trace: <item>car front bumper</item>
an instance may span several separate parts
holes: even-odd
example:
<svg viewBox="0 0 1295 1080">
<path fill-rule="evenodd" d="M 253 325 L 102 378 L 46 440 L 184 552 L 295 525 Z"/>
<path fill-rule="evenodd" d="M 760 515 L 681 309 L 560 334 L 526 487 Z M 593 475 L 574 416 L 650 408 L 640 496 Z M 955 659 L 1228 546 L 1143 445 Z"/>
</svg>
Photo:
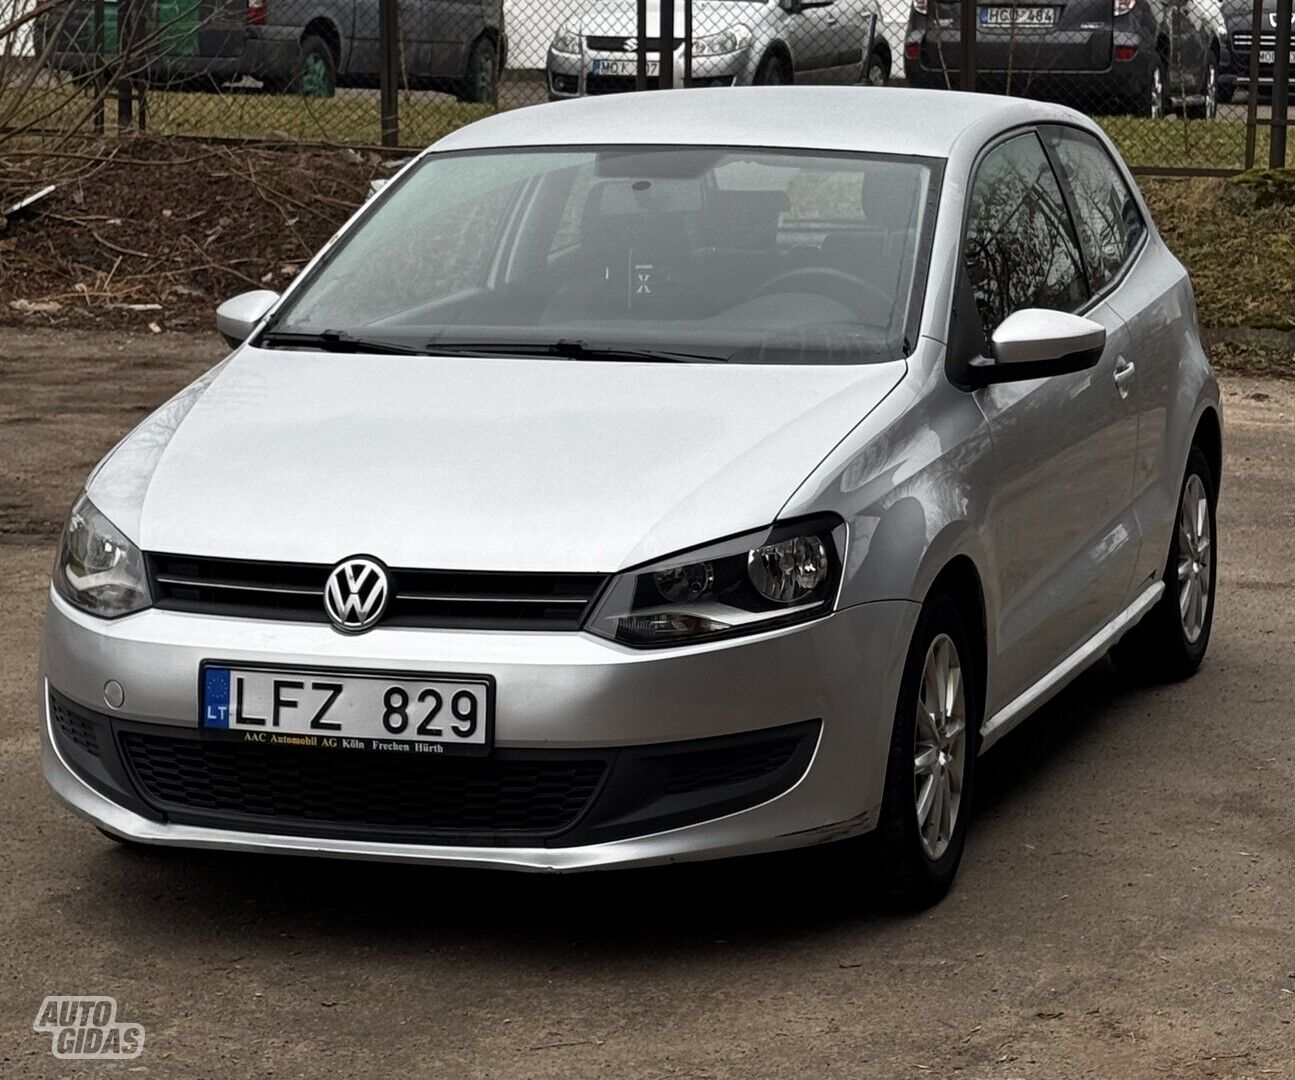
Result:
<svg viewBox="0 0 1295 1080">
<path fill-rule="evenodd" d="M 580 55 L 557 53 L 549 50 L 546 68 L 546 76 L 550 99 L 559 100 L 581 96 L 632 91 L 636 84 L 635 75 L 594 75 L 595 62 L 601 60 L 634 62 L 636 53 L 586 51 Z M 693 56 L 691 85 L 698 86 L 750 85 L 754 75 L 753 52 L 749 47 L 737 52 L 712 56 Z M 673 87 L 684 87 L 685 60 L 683 49 L 678 49 L 673 57 Z M 653 75 L 648 80 L 649 89 L 658 88 L 659 76 Z M 650 52 L 649 61 L 656 62 L 659 54 Z"/>
<path fill-rule="evenodd" d="M 152 610 L 109 623 L 84 615 L 51 592 L 38 682 L 45 777 L 63 803 L 109 832 L 140 843 L 551 871 L 648 864 L 745 854 L 807 845 L 865 832 L 876 824 L 902 660 L 919 608 L 906 600 L 861 605 L 799 627 L 713 644 L 649 651 L 631 649 L 582 633 L 524 633 L 382 629 L 357 637 L 338 634 L 326 625 L 222 618 Z M 814 739 L 797 771 L 780 790 L 750 805 L 663 829 L 647 824 L 645 831 L 582 842 L 580 830 L 530 843 L 458 836 L 451 842 L 331 830 L 298 820 L 279 830 L 274 820 L 197 823 L 178 819 L 141 787 L 117 792 L 76 765 L 76 750 L 53 726 L 50 694 L 129 730 L 198 741 L 198 671 L 207 660 L 376 671 L 480 672 L 496 681 L 496 755 L 627 752 L 626 748 L 685 747 L 813 723 Z M 116 710 L 105 705 L 104 687 L 111 680 L 124 687 L 125 702 Z M 310 750 L 312 756 L 371 751 Z"/>
</svg>

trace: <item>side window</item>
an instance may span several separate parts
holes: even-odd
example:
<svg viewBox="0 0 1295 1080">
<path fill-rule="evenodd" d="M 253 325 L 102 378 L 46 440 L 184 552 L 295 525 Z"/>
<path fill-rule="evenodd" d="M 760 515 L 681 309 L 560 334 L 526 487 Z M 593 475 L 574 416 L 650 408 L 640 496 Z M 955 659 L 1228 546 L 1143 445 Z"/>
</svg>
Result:
<svg viewBox="0 0 1295 1080">
<path fill-rule="evenodd" d="M 1077 244 L 1063 196 L 1042 145 L 1035 133 L 1026 133 L 998 145 L 982 160 L 972 185 L 964 253 L 966 267 L 987 339 L 1006 316 L 1020 309 L 1034 307 L 1073 312 L 1089 297 Z"/>
<path fill-rule="evenodd" d="M 1093 290 L 1099 290 L 1118 274 L 1147 230 L 1134 196 L 1106 150 L 1094 136 L 1076 129 L 1053 127 L 1045 134 L 1055 152 L 1063 179 L 1069 188 L 1075 205 L 1077 229 Z"/>
</svg>

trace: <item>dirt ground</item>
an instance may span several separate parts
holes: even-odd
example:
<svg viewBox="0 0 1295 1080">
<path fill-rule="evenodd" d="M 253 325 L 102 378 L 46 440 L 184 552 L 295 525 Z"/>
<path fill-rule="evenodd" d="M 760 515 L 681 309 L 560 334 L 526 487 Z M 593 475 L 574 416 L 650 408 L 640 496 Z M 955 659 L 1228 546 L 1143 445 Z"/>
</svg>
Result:
<svg viewBox="0 0 1295 1080">
<path fill-rule="evenodd" d="M 1295 674 L 1295 383 L 1230 378 L 1226 383 L 1227 464 L 1221 513 L 1221 590 L 1211 654 L 1197 679 L 1154 690 L 1130 685 L 1103 663 L 985 758 L 975 824 L 958 886 L 943 905 L 914 918 L 859 907 L 820 852 L 697 867 L 561 878 L 388 867 L 274 857 L 122 850 L 54 804 L 40 777 L 32 683 L 44 595 L 58 525 L 87 470 L 139 417 L 219 356 L 219 342 L 206 336 L 0 330 L 0 573 L 7 616 L 0 620 L 0 1058 L 2 1078 L 142 1074 L 163 1077 L 876 1077 L 1102 1078 L 1295 1077 L 1295 739 L 1289 705 Z M 56 1062 L 32 1023 L 44 994 L 115 994 L 122 1018 L 146 1026 L 144 1057 L 122 1066 Z"/>
</svg>

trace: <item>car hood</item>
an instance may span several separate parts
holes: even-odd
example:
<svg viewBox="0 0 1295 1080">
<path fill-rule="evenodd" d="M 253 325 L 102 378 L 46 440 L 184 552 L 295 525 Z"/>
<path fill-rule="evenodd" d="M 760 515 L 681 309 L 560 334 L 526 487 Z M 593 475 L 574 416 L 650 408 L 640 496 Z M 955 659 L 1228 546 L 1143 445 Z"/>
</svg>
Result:
<svg viewBox="0 0 1295 1080">
<path fill-rule="evenodd" d="M 584 34 L 635 37 L 637 28 L 636 0 L 607 0 L 587 7 L 573 23 Z M 697 36 L 719 32 L 736 22 L 753 23 L 762 13 L 763 5 L 758 3 L 736 2 L 732 0 L 712 0 L 694 3 L 693 20 Z M 659 34 L 661 5 L 660 0 L 649 0 L 646 14 L 648 35 L 653 36 Z M 684 5 L 680 2 L 675 3 L 675 37 L 682 38 L 684 25 Z"/>
<path fill-rule="evenodd" d="M 806 475 L 900 382 L 906 364 L 816 367 L 367 356 L 256 350 L 248 346 L 152 416 L 105 461 L 88 486 L 91 500 L 146 551 L 329 564 L 361 552 L 399 567 L 603 573 L 772 522 Z"/>
</svg>

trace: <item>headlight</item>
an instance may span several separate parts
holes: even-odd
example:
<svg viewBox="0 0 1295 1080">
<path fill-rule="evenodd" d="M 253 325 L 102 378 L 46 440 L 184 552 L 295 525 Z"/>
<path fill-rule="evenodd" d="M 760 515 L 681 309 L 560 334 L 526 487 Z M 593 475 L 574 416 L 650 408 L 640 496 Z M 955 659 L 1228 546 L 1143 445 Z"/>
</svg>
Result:
<svg viewBox="0 0 1295 1080">
<path fill-rule="evenodd" d="M 138 611 L 149 606 L 151 601 L 143 558 L 138 549 L 82 494 L 74 505 L 64 530 L 53 576 L 54 585 L 59 594 L 71 604 L 91 614 L 105 618 L 114 618 Z"/>
<path fill-rule="evenodd" d="M 747 47 L 751 39 L 751 33 L 748 27 L 741 25 L 735 25 L 722 32 L 693 39 L 692 52 L 694 57 L 727 54 L 737 52 Z"/>
<path fill-rule="evenodd" d="M 557 32 L 551 46 L 553 52 L 565 55 L 579 55 L 581 51 L 581 36 L 577 28 L 569 27 L 564 27 Z"/>
<path fill-rule="evenodd" d="M 768 630 L 819 617 L 833 609 L 840 580 L 845 527 L 838 517 L 827 517 L 785 524 L 675 556 L 615 577 L 585 624 L 592 633 L 635 647 L 665 646 Z"/>
</svg>

